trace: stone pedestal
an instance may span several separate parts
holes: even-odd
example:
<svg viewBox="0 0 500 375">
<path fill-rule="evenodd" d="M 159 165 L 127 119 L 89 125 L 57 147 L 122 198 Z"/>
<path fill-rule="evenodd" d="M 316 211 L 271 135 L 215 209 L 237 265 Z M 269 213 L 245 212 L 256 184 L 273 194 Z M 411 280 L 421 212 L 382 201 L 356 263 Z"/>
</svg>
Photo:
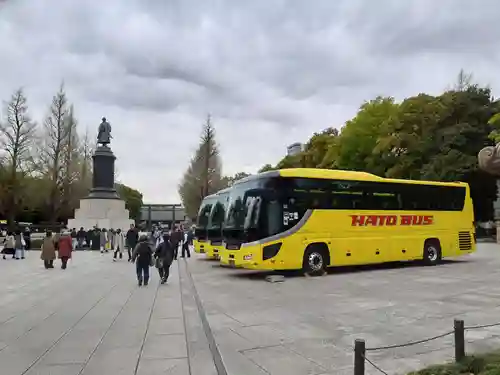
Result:
<svg viewBox="0 0 500 375">
<path fill-rule="evenodd" d="M 134 222 L 129 217 L 129 212 L 125 207 L 125 202 L 118 195 L 115 188 L 114 173 L 114 165 L 116 158 L 111 150 L 108 146 L 99 146 L 95 151 L 93 158 L 93 186 L 88 196 L 80 201 L 80 207 L 75 210 L 74 218 L 68 221 L 68 228 L 73 228 L 78 229 L 82 227 L 86 230 L 92 229 L 94 227 L 109 229 L 121 229 L 126 232 Z"/>
</svg>

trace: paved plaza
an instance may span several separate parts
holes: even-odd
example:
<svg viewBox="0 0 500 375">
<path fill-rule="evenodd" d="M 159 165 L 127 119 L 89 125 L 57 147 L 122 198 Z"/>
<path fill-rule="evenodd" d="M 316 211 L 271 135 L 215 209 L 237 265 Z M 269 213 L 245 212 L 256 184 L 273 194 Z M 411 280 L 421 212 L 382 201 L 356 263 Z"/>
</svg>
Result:
<svg viewBox="0 0 500 375">
<path fill-rule="evenodd" d="M 264 273 L 223 268 L 199 255 L 173 264 L 169 284 L 160 286 L 156 271 L 149 286 L 140 288 L 136 286 L 134 265 L 123 261 L 112 263 L 110 254 L 101 255 L 95 252 L 77 252 L 66 270 L 44 270 L 37 251 L 31 251 L 25 261 L 0 260 L 0 373 L 7 375 L 141 374 L 202 375 L 266 375 L 333 375 L 352 374 L 353 341 L 357 338 L 364 338 L 368 347 L 405 343 L 452 330 L 454 317 L 464 319 L 467 326 L 500 322 L 500 245 L 481 244 L 476 254 L 435 267 L 390 265 L 352 269 L 335 269 L 325 277 L 307 278 L 288 273 L 284 283 L 266 283 Z M 403 373 L 430 363 L 451 360 L 453 356 L 453 335 L 416 346 L 367 353 L 367 357 L 390 374 Z M 479 351 L 500 347 L 500 327 L 466 332 L 467 351 Z M 367 374 L 378 374 L 367 363 Z"/>
</svg>

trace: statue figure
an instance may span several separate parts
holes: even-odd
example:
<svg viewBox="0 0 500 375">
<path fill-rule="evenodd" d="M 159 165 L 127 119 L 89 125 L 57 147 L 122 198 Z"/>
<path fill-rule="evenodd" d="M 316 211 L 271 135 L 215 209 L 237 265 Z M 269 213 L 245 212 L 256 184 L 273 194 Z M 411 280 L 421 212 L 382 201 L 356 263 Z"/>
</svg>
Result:
<svg viewBox="0 0 500 375">
<path fill-rule="evenodd" d="M 103 117 L 102 120 L 101 124 L 99 126 L 98 131 L 97 142 L 98 144 L 107 145 L 109 144 L 112 137 L 111 134 L 111 125 L 107 122 L 105 117 Z"/>
<path fill-rule="evenodd" d="M 479 168 L 486 172 L 496 176 L 500 176 L 500 143 L 498 143 L 494 146 L 483 147 L 478 154 L 478 160 Z"/>
</svg>

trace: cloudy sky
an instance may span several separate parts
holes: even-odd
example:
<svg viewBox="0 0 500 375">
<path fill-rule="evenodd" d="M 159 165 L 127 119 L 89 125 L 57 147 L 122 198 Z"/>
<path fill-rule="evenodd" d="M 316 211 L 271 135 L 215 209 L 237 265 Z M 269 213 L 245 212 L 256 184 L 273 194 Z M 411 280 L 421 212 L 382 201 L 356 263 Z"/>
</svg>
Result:
<svg viewBox="0 0 500 375">
<path fill-rule="evenodd" d="M 287 145 L 296 141 L 306 141 L 311 134 L 330 126 L 339 127 L 355 113 L 361 102 L 380 94 L 400 98 L 420 92 L 436 93 L 452 84 L 461 68 L 474 73 L 477 82 L 490 84 L 496 93 L 500 87 L 499 60 L 500 43 L 500 3 L 496 0 L 344 0 L 99 0 L 2 0 L 0 4 L 0 98 L 6 100 L 19 85 L 25 87 L 34 117 L 42 120 L 52 96 L 64 78 L 70 101 L 74 103 L 82 134 L 86 128 L 95 133 L 102 116 L 107 116 L 113 127 L 113 149 L 118 158 L 119 180 L 143 192 L 145 202 L 178 203 L 177 185 L 197 144 L 202 123 L 209 111 L 214 119 L 226 174 L 255 171 L 265 163 L 275 163 L 284 155 Z"/>
</svg>

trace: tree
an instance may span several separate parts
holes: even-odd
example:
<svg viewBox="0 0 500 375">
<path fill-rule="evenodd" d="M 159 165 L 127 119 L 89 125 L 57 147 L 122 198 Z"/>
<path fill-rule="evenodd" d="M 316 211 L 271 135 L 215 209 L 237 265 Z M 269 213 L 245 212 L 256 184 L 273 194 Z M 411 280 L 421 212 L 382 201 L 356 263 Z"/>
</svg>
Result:
<svg viewBox="0 0 500 375">
<path fill-rule="evenodd" d="M 259 173 L 268 171 L 273 170 L 277 169 L 270 164 L 265 164 L 265 165 L 261 167 L 258 171 L 258 173 Z"/>
<path fill-rule="evenodd" d="M 374 153 L 380 138 L 389 134 L 384 129 L 386 122 L 392 118 L 398 109 L 398 106 L 391 97 L 379 97 L 364 103 L 354 118 L 348 121 L 342 129 L 340 135 L 336 141 L 335 148 L 331 148 L 327 154 L 324 165 L 330 168 L 335 168 L 349 170 L 364 171 L 380 175 L 384 175 L 386 171 L 386 166 L 381 157 L 386 158 L 380 152 Z"/>
<path fill-rule="evenodd" d="M 3 171 L 2 186 L 2 204 L 4 213 L 6 214 L 9 226 L 13 225 L 25 192 L 24 180 L 26 176 L 26 161 L 30 157 L 31 147 L 34 141 L 36 126 L 29 115 L 28 110 L 27 99 L 21 87 L 13 93 L 9 102 L 5 104 L 5 119 L 0 125 L 0 141 L 4 155 L 2 166 Z"/>
<path fill-rule="evenodd" d="M 126 207 L 129 211 L 131 218 L 137 222 L 140 221 L 141 215 L 141 209 L 143 205 L 143 195 L 137 190 L 123 184 L 117 182 L 116 187 L 118 194 L 125 202 Z"/>
<path fill-rule="evenodd" d="M 70 217 L 74 208 L 78 203 L 80 196 L 73 194 L 76 183 L 79 177 L 78 162 L 79 151 L 77 127 L 77 121 L 75 117 L 73 105 L 71 105 L 64 117 L 64 132 L 66 136 L 62 143 L 61 149 L 62 157 L 61 164 L 62 180 L 61 209 L 60 216 L 64 218 Z"/>
<path fill-rule="evenodd" d="M 184 174 L 178 190 L 187 214 L 191 218 L 195 217 L 202 200 L 206 196 L 214 193 L 224 187 L 224 182 L 222 178 L 222 163 L 220 159 L 219 152 L 215 137 L 215 131 L 210 116 L 208 116 L 203 128 L 199 145 L 192 159 L 188 168 Z"/>
<path fill-rule="evenodd" d="M 239 180 L 247 177 L 251 175 L 245 172 L 239 172 L 232 176 L 227 176 L 223 177 L 223 186 L 227 186 L 228 187 L 232 186 L 235 182 Z"/>
<path fill-rule="evenodd" d="M 62 178 L 63 174 L 62 165 L 63 167 L 64 149 L 69 136 L 67 123 L 68 105 L 67 99 L 63 84 L 61 84 L 59 90 L 53 97 L 49 112 L 44 123 L 44 131 L 43 144 L 40 151 L 40 160 L 44 170 L 42 173 L 45 174 L 50 182 L 50 192 L 47 204 L 51 222 L 56 222 L 60 213 L 61 201 L 60 197 L 62 190 L 63 179 Z"/>
</svg>

